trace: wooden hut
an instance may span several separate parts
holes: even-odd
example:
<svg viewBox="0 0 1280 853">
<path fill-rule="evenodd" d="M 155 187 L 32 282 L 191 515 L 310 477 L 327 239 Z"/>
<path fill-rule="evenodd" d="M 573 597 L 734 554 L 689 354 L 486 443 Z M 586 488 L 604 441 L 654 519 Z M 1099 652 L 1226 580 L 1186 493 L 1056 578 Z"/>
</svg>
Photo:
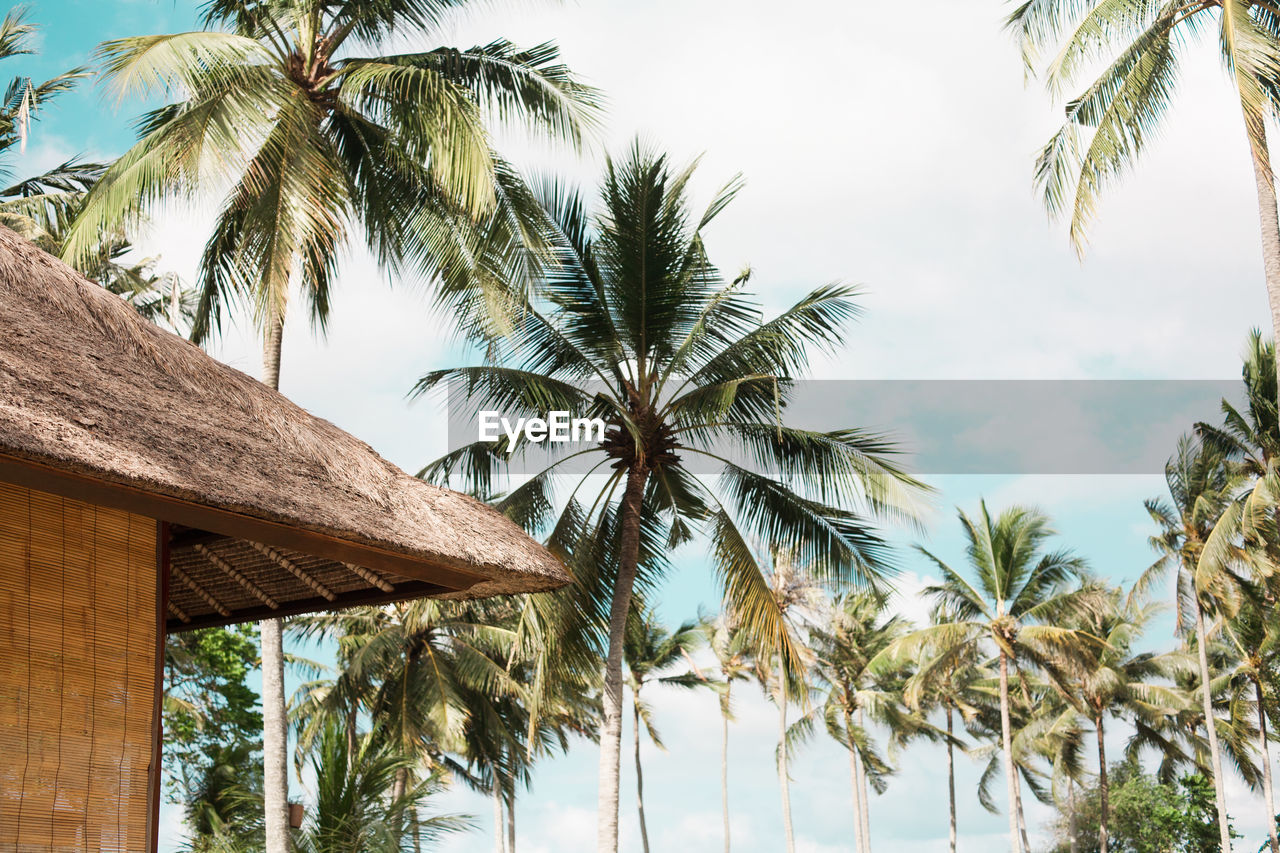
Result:
<svg viewBox="0 0 1280 853">
<path fill-rule="evenodd" d="M 561 564 L 504 517 L 474 499 L 418 481 L 381 458 L 369 446 L 183 340 L 143 320 L 126 303 L 0 227 L 0 851 L 106 851 L 132 853 L 154 849 L 159 785 L 161 671 L 165 633 L 315 610 L 420 597 L 469 597 L 553 589 L 569 580 Z"/>
</svg>

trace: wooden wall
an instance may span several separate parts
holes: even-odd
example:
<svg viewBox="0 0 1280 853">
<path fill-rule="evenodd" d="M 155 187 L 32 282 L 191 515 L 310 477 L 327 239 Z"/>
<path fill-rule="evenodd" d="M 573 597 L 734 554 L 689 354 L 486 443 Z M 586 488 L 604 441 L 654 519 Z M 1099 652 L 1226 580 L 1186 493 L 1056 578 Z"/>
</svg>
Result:
<svg viewBox="0 0 1280 853">
<path fill-rule="evenodd" d="M 159 604 L 156 521 L 144 517 L 0 483 L 0 853 L 32 853 L 36 851 L 140 853 L 150 850 L 155 789 L 152 764 L 156 759 Z"/>
</svg>

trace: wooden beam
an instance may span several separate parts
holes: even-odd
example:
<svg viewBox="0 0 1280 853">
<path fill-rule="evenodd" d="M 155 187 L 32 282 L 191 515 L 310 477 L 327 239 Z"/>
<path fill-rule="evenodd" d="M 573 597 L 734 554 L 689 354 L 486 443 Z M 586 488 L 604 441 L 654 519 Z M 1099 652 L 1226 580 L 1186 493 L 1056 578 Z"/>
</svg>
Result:
<svg viewBox="0 0 1280 853">
<path fill-rule="evenodd" d="M 171 566 L 170 572 L 172 577 L 176 578 L 182 582 L 194 593 L 202 599 L 214 610 L 224 617 L 231 617 L 231 610 L 205 589 L 197 582 L 176 566 Z"/>
<path fill-rule="evenodd" d="M 190 616 L 181 608 L 176 604 L 171 601 L 167 602 L 167 611 L 178 619 L 183 623 L 190 623 L 192 620 Z"/>
<path fill-rule="evenodd" d="M 344 566 L 370 584 L 386 592 L 391 592 L 395 587 L 373 571 L 357 565 L 349 563 L 343 563 Z"/>
<path fill-rule="evenodd" d="M 208 627 L 217 627 L 237 623 L 323 611 L 337 610 L 356 606 L 375 605 L 440 595 L 451 591 L 443 587 L 419 581 L 410 581 L 397 585 L 391 594 L 372 587 L 340 595 L 333 602 L 319 596 L 311 598 L 281 602 L 277 611 L 263 605 L 234 611 L 228 618 L 215 614 L 194 614 L 189 623 L 171 619 L 167 627 L 169 632 L 176 633 Z"/>
<path fill-rule="evenodd" d="M 369 544 L 152 492 L 127 484 L 64 471 L 45 464 L 0 453 L 0 481 L 100 505 L 115 507 L 137 514 L 239 539 L 266 543 L 275 547 L 363 566 L 435 585 L 451 591 L 463 591 L 488 578 L 460 561 L 423 559 Z M 494 574 L 501 572 L 495 565 Z"/>
<path fill-rule="evenodd" d="M 270 546 L 263 543 L 250 541 L 249 544 L 295 576 L 328 601 L 334 601 L 338 597 L 329 588 L 299 567 L 283 554 Z"/>
<path fill-rule="evenodd" d="M 247 591 L 264 604 L 272 609 L 278 609 L 279 605 L 275 600 L 252 581 L 240 572 L 228 561 L 220 555 L 214 552 L 204 544 L 196 543 L 191 549 L 204 556 L 207 560 L 234 580 Z"/>
</svg>

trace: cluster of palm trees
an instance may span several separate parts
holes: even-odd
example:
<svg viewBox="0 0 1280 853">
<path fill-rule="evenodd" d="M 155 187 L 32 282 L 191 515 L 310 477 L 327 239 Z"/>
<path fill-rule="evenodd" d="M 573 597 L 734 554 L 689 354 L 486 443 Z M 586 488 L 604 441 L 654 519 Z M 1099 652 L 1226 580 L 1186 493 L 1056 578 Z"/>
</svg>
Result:
<svg viewBox="0 0 1280 853">
<path fill-rule="evenodd" d="M 639 143 L 608 161 L 598 186 L 585 193 L 557 181 L 529 182 L 493 146 L 491 128 L 514 123 L 575 148 L 590 144 L 600 119 L 600 95 L 561 64 L 553 43 L 523 49 L 507 42 L 395 52 L 406 40 L 433 45 L 463 0 L 210 0 L 201 31 L 113 40 L 98 48 L 99 78 L 119 95 L 158 98 L 130 150 L 109 165 L 71 161 L 0 191 L 0 219 L 196 342 L 209 341 L 232 306 L 247 306 L 264 338 L 263 381 L 278 388 L 282 338 L 290 300 L 301 294 L 317 329 L 327 322 L 343 249 L 362 243 L 389 272 L 422 277 L 477 361 L 422 375 L 415 394 L 450 386 L 472 404 L 521 418 L 564 409 L 608 423 L 604 442 L 544 456 L 520 441 L 464 445 L 424 468 L 419 476 L 468 489 L 549 543 L 576 578 L 563 593 L 488 603 L 419 602 L 298 619 L 290 630 L 337 644 L 339 660 L 286 702 L 283 623 L 262 623 L 264 762 L 262 778 L 234 780 L 216 763 L 195 812 L 207 848 L 414 849 L 460 821 L 428 813 L 427 798 L 448 776 L 492 796 L 498 848 L 514 853 L 516 801 L 537 760 L 585 737 L 599 740 L 598 851 L 616 853 L 626 687 L 631 687 L 640 828 L 647 849 L 639 739 L 661 740 L 647 692 L 661 685 L 714 688 L 724 717 L 725 761 L 735 683 L 756 679 L 778 709 L 777 769 L 790 851 L 789 758 L 806 738 L 823 729 L 849 753 L 854 846 L 871 853 L 871 791 L 885 788 L 896 752 L 920 737 L 946 746 L 953 848 L 956 842 L 955 751 L 987 761 L 978 799 L 994 809 L 991 785 L 1004 774 L 1012 849 L 1030 853 L 1022 792 L 1068 805 L 1087 775 L 1086 738 L 1093 736 L 1102 798 L 1098 846 L 1107 851 L 1107 725 L 1120 718 L 1132 727 L 1131 752 L 1155 751 L 1164 775 L 1195 767 L 1214 782 L 1222 850 L 1231 849 L 1222 759 L 1273 798 L 1269 763 L 1275 636 L 1267 614 L 1274 599 L 1280 440 L 1274 348 L 1256 335 L 1245 367 L 1249 405 L 1185 439 L 1168 468 L 1169 499 L 1150 503 L 1160 560 L 1127 590 L 1104 587 L 1071 551 L 1053 550 L 1050 520 L 1031 507 L 962 514 L 967 568 L 924 553 L 940 580 L 924 592 L 934 604 L 932 624 L 915 627 L 890 613 L 895 556 L 881 527 L 917 521 L 930 490 L 901 467 L 892 440 L 856 427 L 807 430 L 791 425 L 786 407 L 813 354 L 840 351 L 860 294 L 846 285 L 819 286 L 768 319 L 750 293 L 751 271 L 725 278 L 709 257 L 703 233 L 741 188 L 736 178 L 698 209 L 690 199 L 694 171 Z M 1169 102 L 1184 37 L 1213 22 L 1242 110 L 1255 168 L 1268 288 L 1280 330 L 1280 236 L 1265 125 L 1280 97 L 1280 10 L 1261 0 L 1127 2 L 1027 0 L 1008 18 L 1028 63 L 1057 96 L 1101 59 L 1104 72 L 1067 106 L 1066 122 L 1042 152 L 1036 175 L 1051 211 L 1070 209 L 1077 245 L 1103 187 L 1139 155 Z M 159 209 L 214 199 L 218 208 L 193 287 L 133 259 L 130 241 Z M 654 615 L 655 592 L 678 547 L 705 542 L 724 601 L 721 615 L 667 630 Z M 16 79 L 0 107 L 0 154 L 24 142 L 39 108 L 88 74 L 79 68 L 45 83 Z M 1140 650 L 1158 578 L 1172 571 L 1179 649 L 1161 655 Z M 318 806 L 300 834 L 289 832 L 289 725 L 317 781 Z M 0 23 L 0 59 L 26 51 L 32 29 L 15 13 Z M 565 477 L 570 459 L 588 473 Z"/>
</svg>

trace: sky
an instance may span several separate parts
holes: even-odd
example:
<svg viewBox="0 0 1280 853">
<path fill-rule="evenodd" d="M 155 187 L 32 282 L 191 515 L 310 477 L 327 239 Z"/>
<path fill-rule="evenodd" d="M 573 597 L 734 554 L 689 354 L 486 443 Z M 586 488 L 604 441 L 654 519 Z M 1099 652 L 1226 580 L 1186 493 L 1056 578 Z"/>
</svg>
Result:
<svg viewBox="0 0 1280 853">
<path fill-rule="evenodd" d="M 694 192 L 704 199 L 739 171 L 747 188 L 706 235 L 711 256 L 728 273 L 749 265 L 765 312 L 777 310 L 817 284 L 843 280 L 863 285 L 862 316 L 844 350 L 814 366 L 827 379 L 1235 379 L 1248 329 L 1267 322 L 1253 186 L 1241 119 L 1210 43 L 1190 48 L 1171 117 L 1138 168 L 1104 196 L 1087 254 L 1078 260 L 1061 224 L 1048 221 L 1031 185 L 1032 160 L 1062 114 L 1035 83 L 1026 84 L 1017 50 L 1000 26 L 1010 7 L 997 0 L 920 0 L 910 6 L 861 0 L 797 0 L 784 6 L 748 0 L 517 2 L 477 3 L 423 47 L 482 44 L 500 36 L 527 45 L 555 39 L 571 67 L 608 94 L 608 121 L 599 141 L 580 157 L 504 133 L 500 143 L 515 162 L 591 181 L 608 151 L 619 151 L 638 135 L 683 161 L 703 154 Z M 368 442 L 410 472 L 446 450 L 445 416 L 436 403 L 409 403 L 405 393 L 423 372 L 471 359 L 430 305 L 421 281 L 389 281 L 363 252 L 346 256 L 328 336 L 319 338 L 295 315 L 285 333 L 282 392 Z M 939 493 L 923 541 L 946 560 L 961 562 L 962 546 L 953 508 L 1033 502 L 1053 515 L 1063 543 L 1085 556 L 1099 575 L 1129 581 L 1151 561 L 1143 499 L 1161 493 L 1159 476 L 941 476 L 924 471 Z M 719 850 L 718 713 L 711 694 L 656 691 L 652 699 L 668 751 L 645 747 L 646 807 L 654 849 Z M 187 0 L 38 0 L 29 13 L 41 29 L 38 55 L 9 61 L 7 72 L 46 76 L 86 62 L 101 39 L 192 28 L 197 11 Z M 735 850 L 781 850 L 781 820 L 773 758 L 776 712 L 753 687 L 743 686 L 731 735 L 731 804 Z M 589 849 L 594 833 L 595 749 L 583 742 L 563 758 L 544 762 L 519 807 L 521 853 Z M 904 753 L 886 794 L 872 797 L 872 833 L 877 849 L 921 853 L 947 849 L 944 754 L 923 746 Z M 13 172 L 25 175 L 75 155 L 108 159 L 127 148 L 140 103 L 121 103 L 90 85 L 46 112 Z M 847 760 L 835 744 L 816 741 L 799 751 L 792 768 L 792 797 L 800 851 L 822 853 L 853 850 Z M 141 248 L 190 280 L 208 223 L 207 208 L 161 210 Z M 719 602 L 705 556 L 695 545 L 677 552 L 659 604 L 664 618 L 675 623 Z M 1004 817 L 983 813 L 971 793 L 980 768 L 960 758 L 960 850 L 970 853 L 1003 848 Z M 438 800 L 440 810 L 474 814 L 478 830 L 445 843 L 450 853 L 492 850 L 487 800 L 454 790 Z M 239 370 L 258 373 L 258 343 L 244 317 L 211 350 Z M 919 616 L 930 567 L 903 548 L 899 608 Z M 1259 802 L 1233 779 L 1229 795 L 1238 828 L 1259 839 L 1263 820 Z M 623 763 L 623 850 L 638 851 L 633 776 Z M 182 831 L 177 812 L 167 808 L 162 849 L 177 849 Z M 1033 804 L 1028 817 L 1037 825 L 1049 811 Z M 892 530 L 904 546 L 918 537 Z"/>
</svg>

